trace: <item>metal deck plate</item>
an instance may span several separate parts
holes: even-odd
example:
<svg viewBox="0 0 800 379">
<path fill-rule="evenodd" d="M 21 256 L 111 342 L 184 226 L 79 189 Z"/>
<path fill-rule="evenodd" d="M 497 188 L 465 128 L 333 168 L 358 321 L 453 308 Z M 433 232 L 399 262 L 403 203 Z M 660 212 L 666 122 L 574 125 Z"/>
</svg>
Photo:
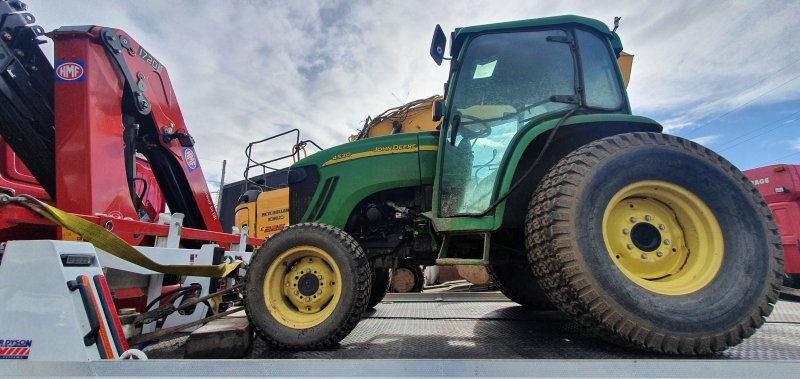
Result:
<svg viewBox="0 0 800 379">
<path fill-rule="evenodd" d="M 394 359 L 578 359 L 637 358 L 676 359 L 672 356 L 647 353 L 610 344 L 594 338 L 587 334 L 581 326 L 570 321 L 557 311 L 529 311 L 511 302 L 442 302 L 387 302 L 379 304 L 374 311 L 370 311 L 348 337 L 337 347 L 321 351 L 288 352 L 272 350 L 261 340 L 257 338 L 249 358 Z M 741 344 L 717 355 L 701 357 L 707 359 L 800 360 L 800 303 L 781 301 L 766 324 L 751 337 Z"/>
<path fill-rule="evenodd" d="M 772 377 L 784 379 L 796 376 L 800 369 L 800 303 L 784 301 L 780 302 L 766 324 L 754 336 L 737 346 L 717 355 L 695 358 L 649 354 L 608 344 L 590 337 L 578 326 L 556 312 L 530 312 L 493 294 L 423 295 L 419 296 L 392 296 L 369 313 L 339 346 L 323 351 L 289 352 L 272 350 L 258 338 L 247 360 L 183 360 L 183 346 L 189 335 L 177 335 L 146 348 L 150 361 L 44 362 L 0 362 L 0 375 L 39 377 L 62 376 L 90 376 L 289 377 L 468 377 L 480 376 L 501 377 L 587 377 L 610 378 L 651 377 L 695 378 Z"/>
<path fill-rule="evenodd" d="M 373 310 L 368 312 L 355 329 L 338 346 L 320 351 L 283 351 L 273 350 L 257 337 L 248 358 L 255 359 L 606 359 L 610 358 L 633 359 L 676 359 L 676 357 L 642 352 L 603 342 L 588 335 L 581 326 L 570 321 L 557 311 L 529 311 L 509 301 L 498 301 L 499 297 L 494 294 L 422 294 L 415 296 L 390 296 Z M 719 354 L 697 358 L 685 357 L 681 359 L 786 360 L 800 360 L 800 302 L 780 301 L 765 325 L 741 344 Z M 157 359 L 180 359 L 183 355 L 182 346 L 187 336 L 175 336 L 145 349 L 149 357 Z"/>
</svg>

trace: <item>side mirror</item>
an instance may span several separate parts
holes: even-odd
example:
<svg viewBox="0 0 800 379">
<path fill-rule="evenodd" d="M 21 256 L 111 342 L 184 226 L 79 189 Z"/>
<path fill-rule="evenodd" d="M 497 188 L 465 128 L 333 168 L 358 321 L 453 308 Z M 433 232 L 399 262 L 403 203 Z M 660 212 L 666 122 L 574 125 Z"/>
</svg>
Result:
<svg viewBox="0 0 800 379">
<path fill-rule="evenodd" d="M 435 28 L 434 33 L 432 39 L 430 51 L 431 56 L 437 65 L 441 65 L 441 63 L 444 58 L 446 43 L 446 37 L 440 25 L 438 23 Z"/>
<path fill-rule="evenodd" d="M 436 122 L 440 121 L 443 115 L 443 104 L 442 100 L 433 100 L 432 107 L 432 121 Z"/>
</svg>

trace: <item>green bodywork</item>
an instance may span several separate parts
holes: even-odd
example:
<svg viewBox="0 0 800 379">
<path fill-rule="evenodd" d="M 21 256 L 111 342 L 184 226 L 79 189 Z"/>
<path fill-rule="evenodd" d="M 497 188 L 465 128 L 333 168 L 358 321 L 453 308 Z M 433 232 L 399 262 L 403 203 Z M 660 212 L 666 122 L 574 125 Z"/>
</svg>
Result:
<svg viewBox="0 0 800 379">
<path fill-rule="evenodd" d="M 444 130 L 440 136 L 439 132 L 426 132 L 390 135 L 359 140 L 324 150 L 297 162 L 293 167 L 316 166 L 320 174 L 319 184 L 301 221 L 325 223 L 344 229 L 350 215 L 360 202 L 370 195 L 392 189 L 433 185 L 433 209 L 423 215 L 432 220 L 434 228 L 438 233 L 478 233 L 495 231 L 502 226 L 506 204 L 501 203 L 485 216 L 458 215 L 450 217 L 440 217 L 439 187 L 441 183 L 442 153 L 450 138 L 444 138 L 448 130 L 443 120 Z M 472 38 L 488 33 L 505 32 L 545 27 L 577 25 L 584 29 L 590 28 L 605 39 L 607 48 L 616 55 L 623 49 L 618 37 L 599 21 L 576 16 L 559 16 L 547 18 L 459 28 L 452 35 L 452 56 L 461 59 Z M 499 162 L 492 201 L 507 192 L 511 186 L 514 174 L 526 149 L 538 138 L 554 128 L 566 111 L 547 114 L 524 125 L 511 140 L 507 152 Z M 562 131 L 581 126 L 601 127 L 610 124 L 625 124 L 630 126 L 628 130 L 660 130 L 660 125 L 651 119 L 632 115 L 623 89 L 623 102 L 619 110 L 575 115 L 566 119 L 561 127 Z M 455 84 L 459 73 L 457 69 L 451 69 L 451 75 L 448 79 L 448 93 L 444 106 L 444 120 L 447 120 L 447 110 L 451 105 Z M 331 194 L 324 189 L 323 183 L 338 176 Z M 312 212 L 313 203 L 328 204 L 321 212 Z M 616 75 L 622 87 L 622 80 L 617 67 Z"/>
<path fill-rule="evenodd" d="M 320 185 L 331 178 L 338 177 L 327 207 L 314 220 L 310 219 L 313 207 L 309 207 L 302 219 L 305 223 L 312 221 L 332 225 L 343 229 L 351 213 L 361 200 L 372 194 L 391 189 L 427 185 L 431 185 L 434 180 L 438 139 L 433 132 L 414 133 L 390 135 L 359 140 L 323 150 L 297 162 L 292 167 L 316 166 L 320 173 Z M 312 205 L 320 202 L 323 195 L 323 186 L 319 185 L 311 201 Z M 363 157 L 353 156 L 362 153 Z"/>
<path fill-rule="evenodd" d="M 292 167 L 316 166 L 320 173 L 320 184 L 333 177 L 339 177 L 327 207 L 315 220 L 310 219 L 311 207 L 305 212 L 303 222 L 319 222 L 343 228 L 353 210 L 362 200 L 370 195 L 390 189 L 428 185 L 435 185 L 435 174 L 440 138 L 432 131 L 375 137 L 347 143 L 318 152 L 296 163 Z M 424 214 L 434 221 L 437 231 L 495 231 L 501 226 L 506 205 L 502 202 L 493 214 L 481 217 L 468 217 L 464 216 L 443 218 L 435 217 L 438 207 L 434 200 L 434 211 Z M 503 175 L 497 193 L 505 193 L 512 184 L 513 174 L 526 147 L 544 132 L 552 130 L 558 120 L 552 119 L 541 123 L 518 135 L 512 143 L 513 153 L 503 158 L 501 164 Z M 563 129 L 591 123 L 616 122 L 634 123 L 659 127 L 658 123 L 648 118 L 621 114 L 573 116 L 564 123 Z M 419 150 L 415 152 L 387 154 L 353 159 L 322 166 L 338 155 L 373 152 L 377 149 L 410 144 L 424 147 L 437 147 L 437 150 Z M 321 200 L 323 186 L 319 185 L 310 204 L 315 204 Z"/>
</svg>

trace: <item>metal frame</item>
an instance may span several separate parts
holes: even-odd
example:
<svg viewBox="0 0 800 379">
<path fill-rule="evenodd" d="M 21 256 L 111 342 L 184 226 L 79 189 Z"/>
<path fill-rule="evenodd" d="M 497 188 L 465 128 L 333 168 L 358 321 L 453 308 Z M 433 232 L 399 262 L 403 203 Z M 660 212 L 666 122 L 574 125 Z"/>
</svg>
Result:
<svg viewBox="0 0 800 379">
<path fill-rule="evenodd" d="M 266 176 L 267 172 L 274 172 L 289 171 L 291 168 L 284 168 L 280 169 L 269 166 L 268 165 L 291 157 L 295 162 L 301 160 L 300 151 L 305 151 L 305 147 L 309 142 L 319 150 L 324 150 L 312 140 L 300 140 L 300 133 L 299 129 L 295 128 L 260 140 L 249 143 L 245 149 L 245 155 L 247 159 L 247 165 L 245 169 L 244 174 L 246 184 L 245 191 L 249 189 L 251 184 L 261 190 L 274 189 L 263 186 L 250 178 L 250 169 L 259 167 L 263 168 L 260 176 Z M 291 146 L 291 153 L 261 162 L 252 159 L 252 147 L 291 133 L 295 133 L 295 143 Z"/>
<path fill-rule="evenodd" d="M 136 274 L 149 276 L 148 291 L 148 302 L 152 302 L 162 294 L 163 274 L 141 267 L 98 249 L 86 242 L 40 240 L 36 241 L 11 241 L 11 248 L 4 248 L 5 261 L 0 266 L 0 293 L 8 304 L 0 312 L 0 339 L 26 339 L 44 347 L 35 350 L 42 352 L 31 356 L 35 359 L 58 360 L 92 360 L 118 357 L 121 351 L 113 354 L 106 350 L 76 349 L 80 344 L 92 345 L 77 337 L 86 327 L 87 323 L 77 310 L 81 309 L 74 295 L 69 293 L 63 281 L 74 279 L 77 274 L 93 276 L 102 275 L 102 268 L 111 268 Z M 213 263 L 216 244 L 205 244 L 199 249 L 180 249 L 182 215 L 162 215 L 159 221 L 169 228 L 168 234 L 157 238 L 155 247 L 135 247 L 143 254 L 153 261 L 163 264 L 188 264 L 209 265 Z M 162 328 L 181 326 L 204 318 L 207 310 L 205 305 L 200 303 L 191 314 L 172 313 L 165 318 Z M 239 259 L 249 263 L 252 253 L 246 250 L 246 229 L 241 232 L 239 244 L 231 244 L 235 250 L 223 252 L 223 260 Z M 214 278 L 187 276 L 183 282 L 200 285 L 199 298 L 208 295 Z M 70 267 L 60 261 L 65 254 L 76 255 L 89 258 L 90 266 Z M 119 322 L 113 311 L 109 319 L 98 317 L 102 334 Z M 144 334 L 155 331 L 156 323 L 152 322 L 143 326 Z M 35 275 L 41 276 L 33 281 L 26 280 Z M 228 285 L 232 287 L 234 279 L 228 279 Z M 16 295 L 23 287 L 24 296 Z M 183 329 L 187 331 L 195 330 L 196 326 Z M 70 303 L 75 303 L 73 308 L 64 306 Z M 89 317 L 89 324 L 98 324 Z M 113 305 L 104 302 L 104 307 Z M 93 300 L 96 309 L 97 300 Z"/>
<path fill-rule="evenodd" d="M 183 249 L 179 247 L 183 231 L 187 229 L 182 227 L 183 214 L 161 214 L 157 225 L 168 227 L 167 235 L 156 236 L 155 247 L 135 247 L 139 251 L 150 259 L 161 264 L 174 265 L 186 264 L 209 265 L 214 264 L 213 260 L 214 250 L 218 245 L 214 244 L 205 244 L 199 249 Z M 102 266 L 133 273 L 150 276 L 147 294 L 148 303 L 154 301 L 162 292 L 163 274 L 144 268 L 116 257 L 97 248 L 98 259 Z M 249 262 L 252 252 L 246 251 L 247 232 L 246 227 L 238 237 L 237 243 L 230 243 L 231 249 L 223 254 L 223 259 L 232 261 L 238 259 Z M 202 319 L 206 311 L 205 304 L 198 304 L 196 310 L 190 314 L 183 314 L 175 313 L 167 317 L 162 327 L 166 328 L 193 322 Z M 192 284 L 196 283 L 201 285 L 201 291 L 198 296 L 205 296 L 209 294 L 209 290 L 212 279 L 206 277 L 186 276 L 183 282 Z M 143 333 L 149 333 L 155 331 L 156 327 L 155 322 L 143 326 Z M 189 331 L 196 329 L 197 326 L 185 329 Z M 228 285 L 233 285 L 233 279 L 229 279 Z"/>
<path fill-rule="evenodd" d="M 137 246 L 145 236 L 166 237 L 170 235 L 170 225 L 141 221 L 115 218 L 110 216 L 101 214 L 92 216 L 72 213 L 75 215 L 104 227 L 127 242 Z M 23 226 L 30 225 L 55 227 L 52 223 L 31 212 L 27 209 L 17 205 L 10 204 L 3 207 L 3 213 L 0 219 L 0 227 Z M 243 244 L 241 234 L 232 234 L 198 229 L 181 227 L 180 238 L 185 240 L 204 241 L 211 241 L 221 246 L 238 245 Z M 252 246 L 259 246 L 263 243 L 263 239 L 247 238 L 244 244 Z M 234 247 L 230 249 L 239 249 Z"/>
<path fill-rule="evenodd" d="M 489 264 L 489 259 L 491 240 L 491 233 L 482 232 L 477 234 L 483 238 L 483 244 L 482 242 L 483 251 L 481 259 L 469 258 L 448 258 L 447 255 L 450 249 L 450 245 L 452 238 L 459 234 L 443 234 L 443 241 L 436 260 L 436 265 L 468 265 L 485 266 Z M 461 235 L 469 235 L 466 233 L 461 233 Z"/>
</svg>

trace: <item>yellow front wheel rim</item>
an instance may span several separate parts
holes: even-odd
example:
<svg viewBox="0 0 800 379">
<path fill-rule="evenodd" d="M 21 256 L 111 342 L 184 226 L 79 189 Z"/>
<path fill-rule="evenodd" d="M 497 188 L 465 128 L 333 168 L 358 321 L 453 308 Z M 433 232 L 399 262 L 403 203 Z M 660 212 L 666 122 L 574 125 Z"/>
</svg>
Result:
<svg viewBox="0 0 800 379">
<path fill-rule="evenodd" d="M 715 278 L 722 264 L 724 249 L 722 233 L 716 218 L 706 204 L 694 194 L 679 185 L 661 181 L 640 181 L 624 187 L 614 195 L 606 208 L 603 219 L 603 237 L 610 258 L 624 275 L 639 286 L 656 293 L 667 295 L 683 295 L 695 292 L 705 287 Z"/>
<path fill-rule="evenodd" d="M 338 266 L 331 255 L 322 249 L 312 246 L 298 246 L 282 253 L 270 266 L 265 276 L 263 292 L 265 303 L 269 312 L 277 321 L 286 326 L 295 329 L 305 329 L 318 325 L 327 319 L 333 312 L 341 296 L 341 280 L 342 276 Z"/>
</svg>

